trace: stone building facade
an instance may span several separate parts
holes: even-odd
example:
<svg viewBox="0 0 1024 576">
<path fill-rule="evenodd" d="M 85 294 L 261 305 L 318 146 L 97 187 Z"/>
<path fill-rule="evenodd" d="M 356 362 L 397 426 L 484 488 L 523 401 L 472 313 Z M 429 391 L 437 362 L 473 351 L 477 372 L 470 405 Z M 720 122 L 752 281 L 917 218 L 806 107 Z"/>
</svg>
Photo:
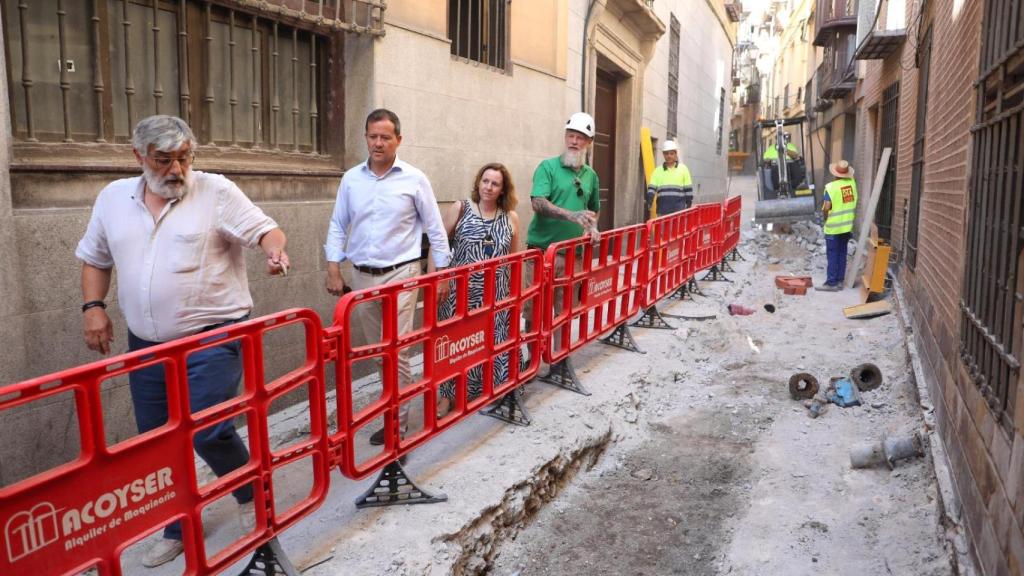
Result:
<svg viewBox="0 0 1024 576">
<path fill-rule="evenodd" d="M 81 342 L 79 264 L 73 255 L 97 193 L 108 181 L 138 173 L 127 139 L 134 121 L 157 111 L 185 116 L 200 138 L 195 168 L 227 175 L 288 233 L 293 270 L 286 278 L 266 278 L 258 254 L 248 255 L 255 316 L 292 307 L 311 307 L 329 324 L 334 301 L 323 288 L 325 268 L 322 246 L 338 182 L 346 169 L 364 160 L 363 122 L 367 112 L 381 106 L 395 110 L 404 122 L 400 156 L 426 172 L 442 205 L 467 196 L 476 168 L 489 160 L 507 163 L 518 187 L 522 222 L 531 218 L 528 196 L 533 169 L 540 160 L 560 153 L 565 118 L 582 108 L 598 117 L 598 146 L 592 161 L 602 175 L 602 229 L 635 223 L 641 218 L 643 190 L 639 140 L 642 125 L 662 139 L 671 114 L 702 198 L 717 199 L 725 194 L 729 100 L 725 97 L 736 30 L 721 1 L 709 0 L 393 0 L 385 3 L 356 0 L 177 0 L 173 1 L 113 0 L 69 3 L 59 16 L 57 0 L 0 0 L 0 80 L 0 119 L 4 144 L 0 149 L 0 239 L 8 248 L 0 258 L 0 335 L 8 344 L 0 350 L 0 385 L 40 376 L 97 359 Z M 33 442 L 35 462 L 0 450 L 0 484 L 6 485 L 39 469 L 74 457 L 76 419 L 70 398 L 56 398 L 3 413 L 0 434 Z M 114 437 L 133 434 L 125 383 L 113 382 L 103 390 L 107 423 Z M 675 17 L 684 29 L 676 60 L 678 105 L 668 112 L 669 22 Z M 277 371 L 295 356 L 295 345 L 283 341 L 268 349 L 270 367 Z M 109 299 L 117 353 L 126 350 L 125 330 L 115 299 Z"/>
</svg>

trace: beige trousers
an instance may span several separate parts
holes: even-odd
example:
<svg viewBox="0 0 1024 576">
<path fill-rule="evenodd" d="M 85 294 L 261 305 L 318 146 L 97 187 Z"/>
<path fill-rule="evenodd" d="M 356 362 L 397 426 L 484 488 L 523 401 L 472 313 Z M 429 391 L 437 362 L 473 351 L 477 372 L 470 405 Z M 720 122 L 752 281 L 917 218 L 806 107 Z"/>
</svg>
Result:
<svg viewBox="0 0 1024 576">
<path fill-rule="evenodd" d="M 354 345 L 365 345 L 381 341 L 382 325 L 381 310 L 379 306 L 367 304 L 354 308 L 352 327 Z M 361 272 L 353 267 L 350 285 L 353 290 L 361 290 L 408 279 L 417 276 L 420 271 L 419 261 L 404 265 L 393 271 L 380 275 L 373 275 Z M 409 332 L 412 328 L 416 303 L 417 291 L 413 290 L 402 294 L 398 299 L 397 308 L 397 323 L 398 335 Z M 400 353 L 398 359 L 398 385 L 400 390 L 411 383 L 412 379 L 407 353 Z M 402 426 L 406 425 L 408 418 L 408 402 L 400 409 L 400 421 Z"/>
</svg>

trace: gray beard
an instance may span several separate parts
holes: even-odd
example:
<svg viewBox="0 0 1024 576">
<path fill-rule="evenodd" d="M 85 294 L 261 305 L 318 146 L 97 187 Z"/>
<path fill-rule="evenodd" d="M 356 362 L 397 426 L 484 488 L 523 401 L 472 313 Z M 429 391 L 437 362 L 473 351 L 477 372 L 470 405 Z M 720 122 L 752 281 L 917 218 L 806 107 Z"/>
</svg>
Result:
<svg viewBox="0 0 1024 576">
<path fill-rule="evenodd" d="M 567 150 L 560 155 L 560 160 L 563 166 L 576 170 L 583 166 L 586 158 L 586 151 L 581 151 L 575 152 Z"/>
<path fill-rule="evenodd" d="M 179 199 L 187 193 L 193 184 L 193 179 L 191 171 L 186 172 L 183 181 L 168 182 L 168 178 L 161 177 L 147 165 L 143 163 L 143 174 L 149 191 L 157 196 L 169 200 Z"/>
</svg>

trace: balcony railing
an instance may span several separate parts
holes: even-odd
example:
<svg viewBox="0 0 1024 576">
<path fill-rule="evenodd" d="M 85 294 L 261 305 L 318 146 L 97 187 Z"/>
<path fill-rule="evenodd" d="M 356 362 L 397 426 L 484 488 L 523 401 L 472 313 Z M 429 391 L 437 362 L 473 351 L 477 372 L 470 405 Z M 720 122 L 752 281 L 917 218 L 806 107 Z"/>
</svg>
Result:
<svg viewBox="0 0 1024 576">
<path fill-rule="evenodd" d="M 855 31 L 857 26 L 857 20 L 858 0 L 818 0 L 816 12 L 816 34 L 813 45 L 820 46 L 825 46 L 831 34 L 848 28 Z"/>
<path fill-rule="evenodd" d="M 857 42 L 858 50 L 854 58 L 863 60 L 884 59 L 895 53 L 906 39 L 905 10 L 905 0 L 883 0 L 866 0 L 860 0 L 857 34 Z"/>
<path fill-rule="evenodd" d="M 841 98 L 856 87 L 855 69 L 852 62 L 855 45 L 855 35 L 851 32 L 846 33 L 833 33 L 833 40 L 826 44 L 823 61 L 819 66 L 816 73 L 818 96 L 819 100 L 833 100 Z"/>
</svg>

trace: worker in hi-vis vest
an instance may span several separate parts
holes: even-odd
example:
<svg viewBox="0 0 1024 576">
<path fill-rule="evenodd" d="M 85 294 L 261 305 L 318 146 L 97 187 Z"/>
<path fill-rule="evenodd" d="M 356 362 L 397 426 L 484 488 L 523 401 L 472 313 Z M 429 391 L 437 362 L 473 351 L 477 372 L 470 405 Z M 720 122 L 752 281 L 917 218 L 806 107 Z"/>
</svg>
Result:
<svg viewBox="0 0 1024 576">
<path fill-rule="evenodd" d="M 829 165 L 829 170 L 836 179 L 826 185 L 823 205 L 824 227 L 827 257 L 827 278 L 825 284 L 817 289 L 825 291 L 841 291 L 846 271 L 847 247 L 851 234 L 855 217 L 858 197 L 853 168 L 844 159 Z"/>
<path fill-rule="evenodd" d="M 799 149 L 791 141 L 790 133 L 784 133 L 783 137 L 785 144 L 787 158 L 794 160 L 800 157 Z M 772 143 L 766 147 L 766 149 L 763 155 L 763 160 L 768 161 L 777 161 L 779 156 L 778 151 L 778 147 L 776 143 Z"/>
<path fill-rule="evenodd" d="M 674 213 L 689 208 L 693 201 L 693 189 L 691 175 L 687 167 L 679 162 L 678 144 L 673 140 L 666 140 L 662 145 L 663 164 L 655 169 L 651 176 L 646 195 L 647 212 L 653 217 Z"/>
</svg>

